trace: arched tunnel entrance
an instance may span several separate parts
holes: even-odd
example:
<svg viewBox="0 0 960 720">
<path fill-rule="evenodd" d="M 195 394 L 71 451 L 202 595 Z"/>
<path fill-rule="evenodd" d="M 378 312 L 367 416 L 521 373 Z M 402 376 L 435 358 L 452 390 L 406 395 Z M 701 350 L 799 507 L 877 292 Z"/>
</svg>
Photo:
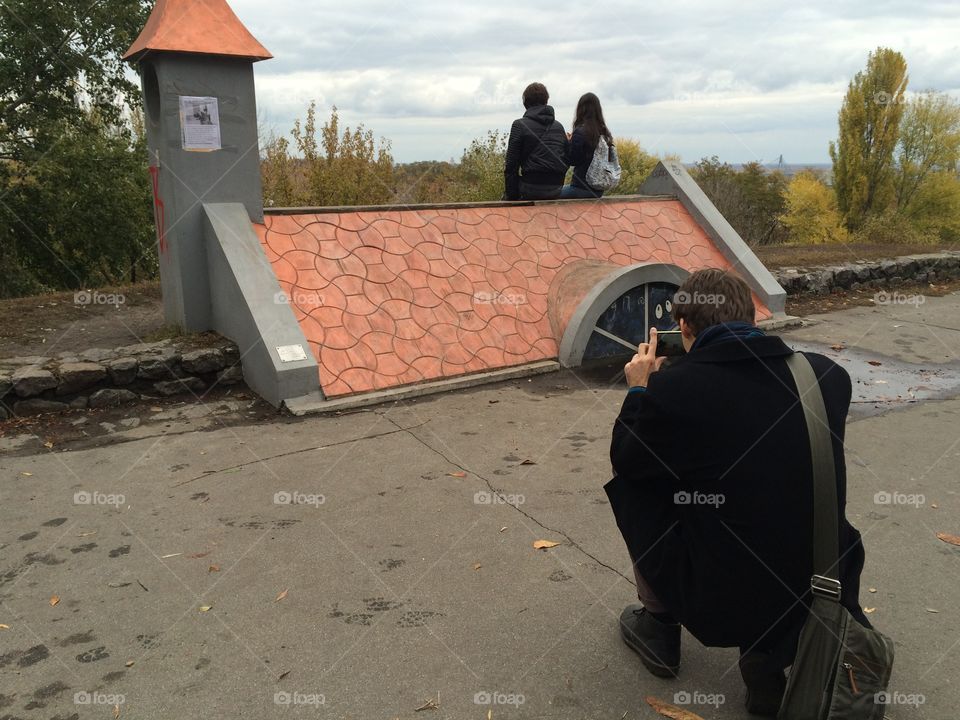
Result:
<svg viewBox="0 0 960 720">
<path fill-rule="evenodd" d="M 595 365 L 605 360 L 631 355 L 638 344 L 645 341 L 651 328 L 667 330 L 675 327 L 671 314 L 673 295 L 690 272 L 672 264 L 646 263 L 623 267 L 595 261 L 583 261 L 569 265 L 554 283 L 556 302 L 553 320 L 560 336 L 559 359 L 562 366 L 570 368 Z"/>
</svg>

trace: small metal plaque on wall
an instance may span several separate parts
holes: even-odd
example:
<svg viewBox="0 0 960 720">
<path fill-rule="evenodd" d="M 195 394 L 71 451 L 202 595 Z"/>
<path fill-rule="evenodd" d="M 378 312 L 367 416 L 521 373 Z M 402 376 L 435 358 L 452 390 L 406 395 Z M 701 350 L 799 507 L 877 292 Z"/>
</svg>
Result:
<svg viewBox="0 0 960 720">
<path fill-rule="evenodd" d="M 303 346 L 299 344 L 294 344 L 296 345 L 277 346 L 277 351 L 280 361 L 285 363 L 290 362 L 294 362 L 306 360 L 307 356 Z"/>
</svg>

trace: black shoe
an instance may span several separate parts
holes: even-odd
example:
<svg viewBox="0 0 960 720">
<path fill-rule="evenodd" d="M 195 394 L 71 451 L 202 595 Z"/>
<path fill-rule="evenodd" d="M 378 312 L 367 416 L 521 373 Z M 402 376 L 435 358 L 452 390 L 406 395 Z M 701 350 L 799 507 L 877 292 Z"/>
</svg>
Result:
<svg viewBox="0 0 960 720">
<path fill-rule="evenodd" d="M 740 671 L 746 687 L 746 708 L 749 713 L 762 716 L 773 717 L 778 713 L 786 687 L 786 681 L 783 670 L 778 667 L 771 667 L 770 658 L 766 653 L 754 651 L 741 655 L 739 662 Z"/>
<path fill-rule="evenodd" d="M 677 678 L 680 664 L 681 636 L 679 623 L 665 623 L 655 619 L 641 604 L 634 604 L 625 608 L 620 617 L 619 625 L 622 637 L 627 646 L 638 653 L 643 664 L 653 675 L 664 678 Z"/>
</svg>

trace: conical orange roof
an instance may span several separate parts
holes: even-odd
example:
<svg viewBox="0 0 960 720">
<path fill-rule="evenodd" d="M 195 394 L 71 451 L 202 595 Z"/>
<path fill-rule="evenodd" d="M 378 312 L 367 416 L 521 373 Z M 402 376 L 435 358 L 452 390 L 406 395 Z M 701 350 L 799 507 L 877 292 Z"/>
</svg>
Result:
<svg viewBox="0 0 960 720">
<path fill-rule="evenodd" d="M 243 57 L 254 61 L 272 58 L 272 54 L 253 36 L 236 16 L 225 0 L 158 0 L 142 32 L 123 57 L 126 61 L 137 61 L 148 51 L 182 52 Z"/>
</svg>

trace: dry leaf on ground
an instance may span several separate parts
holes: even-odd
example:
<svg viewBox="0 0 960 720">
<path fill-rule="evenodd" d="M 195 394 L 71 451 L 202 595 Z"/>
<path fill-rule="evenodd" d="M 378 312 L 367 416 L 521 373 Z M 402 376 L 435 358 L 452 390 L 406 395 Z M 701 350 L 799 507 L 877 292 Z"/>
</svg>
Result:
<svg viewBox="0 0 960 720">
<path fill-rule="evenodd" d="M 115 720 L 120 717 L 121 712 L 120 707 L 118 704 L 114 706 L 113 711 L 113 716 Z"/>
<path fill-rule="evenodd" d="M 874 360 L 870 360 L 866 363 L 872 366 L 880 366 L 883 364 L 879 361 Z"/>
<path fill-rule="evenodd" d="M 467 473 L 463 471 L 457 471 L 453 472 L 447 473 L 447 476 L 458 478 L 462 478 L 466 477 Z"/>
<path fill-rule="evenodd" d="M 57 605 L 60 601 L 60 597 L 56 595 L 54 595 L 49 599 L 49 603 L 51 607 Z"/>
<path fill-rule="evenodd" d="M 189 559 L 197 559 L 205 557 L 209 555 L 211 551 L 207 551 L 203 552 L 191 554 L 185 556 Z"/>
<path fill-rule="evenodd" d="M 877 608 L 873 607 L 864 607 L 863 609 L 864 613 L 869 614 L 871 614 L 875 612 Z"/>
<path fill-rule="evenodd" d="M 481 569 L 482 565 L 482 564 L 478 562 L 473 565 L 473 568 L 475 571 Z"/>
<path fill-rule="evenodd" d="M 9 629 L 9 625 L 5 624 L 0 624 L 0 630 L 4 630 Z"/>
<path fill-rule="evenodd" d="M 560 543 L 548 540 L 536 540 L 533 544 L 534 549 L 547 549 L 559 546 Z"/>
<path fill-rule="evenodd" d="M 845 349 L 846 349 L 844 345 L 840 344 L 835 344 L 830 346 L 833 350 L 837 351 L 841 351 Z"/>
<path fill-rule="evenodd" d="M 657 713 L 672 720 L 704 720 L 701 716 L 670 704 L 655 697 L 651 696 L 647 696 L 645 700 Z"/>
<path fill-rule="evenodd" d="M 220 570 L 220 566 L 216 564 L 209 565 L 208 572 L 219 572 Z"/>
<path fill-rule="evenodd" d="M 173 554 L 169 554 L 162 556 L 161 555 L 161 559 L 166 559 L 174 557 L 180 556 L 184 553 L 171 553 Z"/>
<path fill-rule="evenodd" d="M 275 599 L 274 602 L 278 602 L 282 600 L 286 597 L 288 593 L 288 589 L 285 589 L 279 593 Z"/>
<path fill-rule="evenodd" d="M 525 459 L 519 464 L 522 465 L 535 465 L 538 464 L 534 461 L 529 459 Z"/>
<path fill-rule="evenodd" d="M 202 606 L 198 608 L 200 612 L 207 612 L 212 609 L 212 606 Z"/>
<path fill-rule="evenodd" d="M 960 546 L 960 536 L 958 536 L 940 532 L 941 533 L 937 533 L 937 538 L 944 542 L 948 543 L 953 545 Z"/>
</svg>

